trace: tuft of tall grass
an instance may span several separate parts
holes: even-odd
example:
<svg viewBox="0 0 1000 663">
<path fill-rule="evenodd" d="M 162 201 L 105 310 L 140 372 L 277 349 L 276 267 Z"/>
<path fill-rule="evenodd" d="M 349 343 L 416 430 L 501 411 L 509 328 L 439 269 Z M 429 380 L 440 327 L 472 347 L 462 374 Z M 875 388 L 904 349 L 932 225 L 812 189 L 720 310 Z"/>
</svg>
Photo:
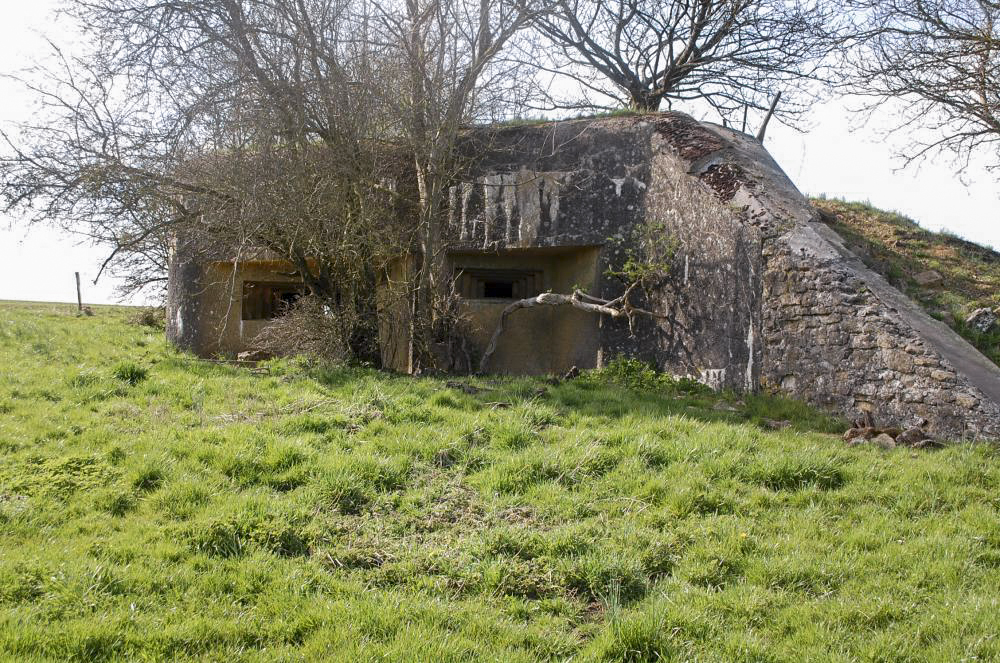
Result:
<svg viewBox="0 0 1000 663">
<path fill-rule="evenodd" d="M 132 361 L 126 361 L 118 364 L 112 370 L 113 377 L 129 385 L 134 386 L 147 379 L 149 373 L 148 369 Z"/>
</svg>

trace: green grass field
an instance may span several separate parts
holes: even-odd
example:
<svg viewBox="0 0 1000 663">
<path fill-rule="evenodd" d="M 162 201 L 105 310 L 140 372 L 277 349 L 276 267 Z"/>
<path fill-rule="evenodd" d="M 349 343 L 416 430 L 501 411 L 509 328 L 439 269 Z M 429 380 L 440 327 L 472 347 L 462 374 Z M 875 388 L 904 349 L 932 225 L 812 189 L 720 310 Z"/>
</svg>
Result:
<svg viewBox="0 0 1000 663">
<path fill-rule="evenodd" d="M 470 395 L 440 379 L 409 379 L 361 369 L 326 370 L 278 360 L 255 370 L 194 360 L 167 348 L 161 331 L 128 323 L 132 310 L 97 307 L 95 317 L 75 317 L 70 306 L 0 304 L 0 657 L 6 660 L 423 661 L 1000 661 L 1000 453 L 995 446 L 956 444 L 934 453 L 847 447 L 835 435 L 844 425 L 792 402 L 764 398 L 726 399 L 625 366 L 554 386 L 540 380 L 471 380 L 483 390 Z M 766 419 L 789 419 L 789 429 L 767 431 Z"/>
</svg>

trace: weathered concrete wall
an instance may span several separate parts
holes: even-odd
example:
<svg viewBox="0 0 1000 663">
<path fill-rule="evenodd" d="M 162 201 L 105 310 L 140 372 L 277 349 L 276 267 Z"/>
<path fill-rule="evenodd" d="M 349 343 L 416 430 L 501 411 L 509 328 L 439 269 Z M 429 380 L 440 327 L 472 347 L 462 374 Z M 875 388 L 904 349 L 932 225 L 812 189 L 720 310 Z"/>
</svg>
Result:
<svg viewBox="0 0 1000 663">
<path fill-rule="evenodd" d="M 594 368 L 597 363 L 600 335 L 598 316 L 577 309 L 540 307 L 516 311 L 508 319 L 507 330 L 500 338 L 487 370 L 499 373 L 527 375 L 563 374 L 575 365 L 580 369 Z M 590 290 L 596 282 L 599 247 L 564 249 L 519 249 L 498 254 L 460 253 L 449 255 L 452 268 L 526 268 L 540 270 L 544 277 L 540 291 L 571 292 L 575 286 Z M 460 304 L 470 349 L 478 357 L 484 352 L 504 310 L 511 302 L 506 300 L 468 299 Z"/>
<path fill-rule="evenodd" d="M 243 281 L 258 281 L 276 283 L 297 283 L 302 281 L 288 275 L 294 268 L 288 262 L 263 260 L 241 262 L 235 266 L 230 262 L 202 262 L 192 258 L 193 252 L 174 251 L 171 258 L 167 310 L 167 339 L 178 347 L 204 357 L 220 355 L 233 356 L 250 348 L 251 341 L 268 325 L 268 320 L 241 320 Z"/>
<path fill-rule="evenodd" d="M 660 226 L 679 243 L 672 275 L 652 296 L 650 304 L 667 318 L 659 322 L 653 340 L 656 344 L 656 364 L 675 374 L 690 375 L 714 387 L 754 390 L 759 374 L 761 234 L 758 228 L 746 222 L 739 208 L 731 205 L 727 197 L 716 192 L 707 180 L 691 176 L 692 164 L 724 147 L 722 142 L 685 115 L 664 115 L 657 123 L 653 138 L 653 175 L 646 207 L 646 222 Z"/>
<path fill-rule="evenodd" d="M 520 251 L 526 267 L 534 262 L 524 251 L 560 247 L 585 253 L 585 265 L 565 269 L 568 278 L 554 278 L 555 264 L 546 266 L 550 281 L 545 288 L 568 294 L 576 284 L 596 296 L 612 298 L 621 294 L 620 285 L 607 277 L 607 270 L 621 267 L 625 254 L 609 249 L 609 243 L 628 236 L 644 219 L 644 203 L 649 180 L 651 125 L 620 119 L 597 121 L 574 121 L 474 132 L 464 146 L 472 165 L 464 183 L 453 188 L 446 238 L 452 254 L 469 261 L 470 252 L 479 252 L 479 261 L 501 258 L 509 268 L 517 265 L 506 260 Z M 620 348 L 617 338 L 628 338 L 627 322 L 606 319 L 566 307 L 537 307 L 514 312 L 488 369 L 499 373 L 564 373 L 574 365 L 580 368 L 595 367 L 616 354 L 636 354 L 641 347 L 652 360 L 651 343 L 632 343 Z M 481 326 L 471 334 L 473 350 L 482 353 L 502 310 L 510 302 L 466 302 L 471 327 Z"/>
<path fill-rule="evenodd" d="M 690 133 L 711 137 L 692 119 L 676 113 L 651 117 L 583 120 L 478 132 L 466 144 L 473 166 L 464 183 L 453 188 L 446 237 L 454 250 L 501 254 L 517 248 L 600 246 L 593 284 L 576 281 L 594 295 L 610 300 L 621 295 L 625 284 L 607 274 L 621 269 L 646 223 L 654 223 L 680 242 L 672 277 L 644 305 L 668 316 L 663 322 L 639 317 L 633 330 L 626 321 L 596 317 L 597 343 L 590 343 L 590 335 L 581 324 L 562 324 L 558 320 L 586 315 L 568 309 L 552 310 L 541 307 L 519 311 L 492 365 L 497 372 L 560 372 L 569 360 L 569 350 L 560 350 L 566 361 L 543 361 L 531 352 L 533 332 L 521 337 L 518 330 L 562 330 L 558 345 L 577 348 L 572 363 L 582 367 L 597 366 L 616 356 L 638 357 L 668 371 L 702 379 L 717 387 L 748 388 L 756 381 L 754 338 L 759 335 L 759 286 L 760 240 L 756 228 L 745 223 L 737 210 L 715 195 L 710 183 L 689 176 L 683 155 L 691 155 Z M 530 368 L 518 355 L 517 345 L 533 359 Z M 481 316 L 484 322 L 497 316 L 498 311 Z"/>
<path fill-rule="evenodd" d="M 651 125 L 628 119 L 613 119 L 597 121 L 583 120 L 472 132 L 463 147 L 471 164 L 465 182 L 452 188 L 447 240 L 452 250 L 502 251 L 507 249 L 552 246 L 598 246 L 643 220 L 643 196 L 648 185 Z"/>
</svg>

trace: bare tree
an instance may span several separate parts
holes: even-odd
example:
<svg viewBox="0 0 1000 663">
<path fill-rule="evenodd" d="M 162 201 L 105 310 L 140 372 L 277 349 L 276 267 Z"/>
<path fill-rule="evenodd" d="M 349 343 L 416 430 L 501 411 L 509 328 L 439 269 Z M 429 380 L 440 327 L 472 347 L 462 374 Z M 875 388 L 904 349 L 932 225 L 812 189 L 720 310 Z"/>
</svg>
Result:
<svg viewBox="0 0 1000 663">
<path fill-rule="evenodd" d="M 786 103 L 779 112 L 787 117 L 802 108 L 803 96 L 789 94 L 816 79 L 825 78 L 826 57 L 848 34 L 837 3 L 825 0 L 559 0 L 537 23 L 559 49 L 561 57 L 554 58 L 552 70 L 572 76 L 586 92 L 639 111 L 658 110 L 662 105 L 703 99 L 723 118 L 734 120 L 747 109 L 766 111 L 770 100 L 779 92 L 785 91 Z"/>
<path fill-rule="evenodd" d="M 409 0 L 384 9 L 380 15 L 386 43 L 393 44 L 402 67 L 402 88 L 397 100 L 397 115 L 402 119 L 401 140 L 412 160 L 417 188 L 417 228 L 419 235 L 414 249 L 420 258 L 410 286 L 413 299 L 410 334 L 412 340 L 415 367 L 441 363 L 432 348 L 452 332 L 451 277 L 442 270 L 446 249 L 441 228 L 445 216 L 449 189 L 465 167 L 457 148 L 463 131 L 479 119 L 498 119 L 518 112 L 526 63 L 500 57 L 512 40 L 530 26 L 531 21 L 540 11 L 532 0 Z"/>
<path fill-rule="evenodd" d="M 8 149 L 0 164 L 7 210 L 26 213 L 36 222 L 55 222 L 109 246 L 109 265 L 131 273 L 135 286 L 163 281 L 168 239 L 180 233 L 207 257 L 240 260 L 262 251 L 291 262 L 314 294 L 330 306 L 374 309 L 374 277 L 392 257 L 410 253 L 421 257 L 413 280 L 415 337 L 429 339 L 449 306 L 442 301 L 450 283 L 437 272 L 443 256 L 440 227 L 450 181 L 461 168 L 455 147 L 465 126 L 480 119 L 500 116 L 525 93 L 518 72 L 525 64 L 498 57 L 536 13 L 530 0 L 161 0 L 69 0 L 69 13 L 93 39 L 88 50 L 73 57 L 56 50 L 56 63 L 23 78 L 44 103 L 41 119 L 4 134 Z M 366 320 L 373 336 L 374 310 L 345 317 Z"/>
<path fill-rule="evenodd" d="M 43 105 L 39 119 L 4 133 L 8 152 L 0 162 L 7 211 L 20 211 L 35 222 L 55 223 L 109 247 L 108 265 L 128 274 L 133 289 L 164 281 L 168 240 L 180 231 L 209 258 L 235 260 L 261 250 L 292 262 L 313 293 L 333 307 L 374 307 L 371 284 L 379 262 L 406 242 L 395 223 L 401 196 L 397 122 L 382 104 L 395 81 L 380 73 L 399 70 L 387 60 L 394 54 L 369 31 L 374 8 L 363 0 L 202 0 L 73 0 L 68 11 L 94 39 L 87 50 L 72 57 L 56 49 L 54 62 L 23 77 Z"/>
<path fill-rule="evenodd" d="M 881 108 L 889 112 L 882 115 L 893 125 L 895 133 L 905 135 L 904 157 L 908 163 L 940 150 L 953 151 L 964 169 L 975 154 L 985 155 L 989 167 L 998 168 L 997 147 L 1000 142 L 1000 2 L 990 0 L 851 0 L 852 9 L 864 12 L 869 22 L 867 36 L 858 52 L 851 56 L 843 89 L 870 99 L 865 109 L 869 114 Z"/>
</svg>

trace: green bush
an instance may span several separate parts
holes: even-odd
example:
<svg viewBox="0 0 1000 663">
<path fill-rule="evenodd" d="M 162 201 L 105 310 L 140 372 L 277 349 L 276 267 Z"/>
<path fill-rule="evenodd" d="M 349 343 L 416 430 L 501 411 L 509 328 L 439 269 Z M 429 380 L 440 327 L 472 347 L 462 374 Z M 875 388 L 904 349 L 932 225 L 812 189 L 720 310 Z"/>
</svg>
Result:
<svg viewBox="0 0 1000 663">
<path fill-rule="evenodd" d="M 148 375 L 148 369 L 130 361 L 126 361 L 115 366 L 112 372 L 113 377 L 132 386 L 134 386 L 147 379 Z"/>
<path fill-rule="evenodd" d="M 257 549 L 284 557 L 304 556 L 308 553 L 309 543 L 305 534 L 288 514 L 275 513 L 259 504 L 251 504 L 189 526 L 183 530 L 185 538 L 195 550 L 217 557 L 241 557 Z"/>
<path fill-rule="evenodd" d="M 755 464 L 743 470 L 744 477 L 774 491 L 796 491 L 814 487 L 819 490 L 832 490 L 842 487 L 847 481 L 847 477 L 837 462 L 829 459 L 813 458 L 803 456 L 784 455 L 775 458 L 766 463 Z"/>
<path fill-rule="evenodd" d="M 593 644 L 594 660 L 610 663 L 656 663 L 663 661 L 675 660 L 677 656 L 670 643 L 670 631 L 664 622 L 664 617 L 660 612 L 647 609 L 616 617 L 600 634 Z"/>
<path fill-rule="evenodd" d="M 660 372 L 650 365 L 638 359 L 618 357 L 609 362 L 605 367 L 584 373 L 581 379 L 600 385 L 613 385 L 636 391 L 651 391 L 663 393 L 693 395 L 707 395 L 713 393 L 710 388 L 690 378 L 684 377 L 679 378 L 666 373 Z"/>
<path fill-rule="evenodd" d="M 148 327 L 155 330 L 162 331 L 166 329 L 166 311 L 164 307 L 146 307 L 141 309 L 129 319 L 130 324 Z"/>
<path fill-rule="evenodd" d="M 149 492 L 155 490 L 161 486 L 165 478 L 165 474 L 160 468 L 153 466 L 148 466 L 139 471 L 132 479 L 132 487 L 142 492 Z"/>
<path fill-rule="evenodd" d="M 127 491 L 113 490 L 98 496 L 97 503 L 98 508 L 116 517 L 121 517 L 134 510 L 138 505 L 135 495 Z"/>
</svg>

